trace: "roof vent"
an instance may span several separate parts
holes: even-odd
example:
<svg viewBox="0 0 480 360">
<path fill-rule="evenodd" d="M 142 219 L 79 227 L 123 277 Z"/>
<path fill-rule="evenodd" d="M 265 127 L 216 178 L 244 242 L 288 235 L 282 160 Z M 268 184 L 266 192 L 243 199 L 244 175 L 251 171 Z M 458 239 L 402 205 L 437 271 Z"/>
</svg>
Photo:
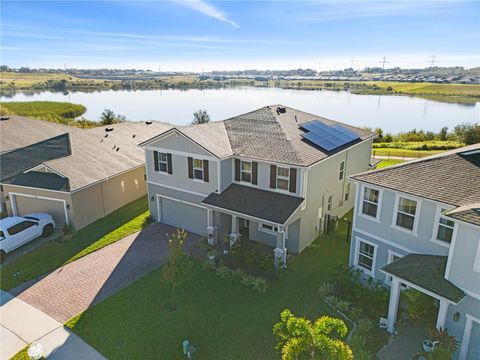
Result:
<svg viewBox="0 0 480 360">
<path fill-rule="evenodd" d="M 119 147 L 117 147 L 116 149 L 117 153 L 119 151 Z"/>
<path fill-rule="evenodd" d="M 151 121 L 146 121 L 146 125 L 150 125 L 154 122 Z"/>
<path fill-rule="evenodd" d="M 286 113 L 286 108 L 284 107 L 277 107 L 276 111 L 278 115 L 282 113 Z"/>
<path fill-rule="evenodd" d="M 107 138 L 108 137 L 108 133 L 107 135 L 106 133 L 104 137 Z"/>
<path fill-rule="evenodd" d="M 136 134 L 134 134 L 133 133 L 132 138 L 135 138 L 136 136 Z"/>
<path fill-rule="evenodd" d="M 107 128 L 109 127 L 105 128 L 106 133 L 107 132 L 110 132 L 114 130 L 114 128 L 113 127 Z"/>
<path fill-rule="evenodd" d="M 11 118 L 2 116 L 0 117 L 0 121 L 3 121 L 8 120 Z"/>
<path fill-rule="evenodd" d="M 298 123 L 297 115 L 295 115 L 295 122 Z"/>
</svg>

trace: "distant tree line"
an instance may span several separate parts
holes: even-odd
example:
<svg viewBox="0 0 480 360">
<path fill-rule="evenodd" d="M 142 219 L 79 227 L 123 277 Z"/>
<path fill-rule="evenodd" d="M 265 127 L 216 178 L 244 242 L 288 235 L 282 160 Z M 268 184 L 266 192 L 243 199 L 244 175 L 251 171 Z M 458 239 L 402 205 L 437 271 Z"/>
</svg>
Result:
<svg viewBox="0 0 480 360">
<path fill-rule="evenodd" d="M 449 131 L 448 127 L 443 127 L 438 133 L 431 131 L 427 131 L 414 129 L 407 132 L 401 132 L 397 134 L 384 133 L 384 132 L 380 127 L 373 130 L 378 135 L 374 142 L 382 142 L 386 143 L 395 142 L 414 142 L 437 141 L 454 141 L 468 145 L 478 143 L 480 143 L 480 123 L 463 123 L 454 127 L 452 131 Z M 367 128 L 371 131 L 373 129 Z"/>
</svg>

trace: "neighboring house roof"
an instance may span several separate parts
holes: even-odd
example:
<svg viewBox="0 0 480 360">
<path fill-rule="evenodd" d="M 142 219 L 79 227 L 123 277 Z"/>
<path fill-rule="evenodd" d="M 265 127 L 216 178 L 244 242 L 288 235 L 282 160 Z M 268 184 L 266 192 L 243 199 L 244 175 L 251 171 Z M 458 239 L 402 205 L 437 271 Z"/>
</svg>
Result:
<svg viewBox="0 0 480 360">
<path fill-rule="evenodd" d="M 20 148 L 69 132 L 76 131 L 82 131 L 82 129 L 76 128 L 58 123 L 32 119 L 20 116 L 13 115 L 9 115 L 9 119 L 0 121 L 0 153 L 11 151 Z"/>
<path fill-rule="evenodd" d="M 304 131 L 300 129 L 299 125 L 312 120 L 318 120 L 328 125 L 339 124 L 352 131 L 359 136 L 359 141 L 375 137 L 375 134 L 369 131 L 344 124 L 315 115 L 280 105 L 271 105 L 221 121 L 198 125 L 181 126 L 176 129 L 219 158 L 224 158 L 236 156 L 301 166 L 308 166 L 326 158 L 334 153 L 349 147 L 355 143 L 354 142 L 329 153 L 302 138 Z M 147 144 L 161 136 L 161 134 L 148 140 L 141 145 Z"/>
<path fill-rule="evenodd" d="M 459 206 L 480 202 L 480 143 L 424 158 L 373 171 L 365 172 L 351 176 L 352 179 L 376 185 L 444 203 Z"/>
<path fill-rule="evenodd" d="M 51 157 L 47 159 L 35 159 L 29 169 L 42 163 L 52 170 L 69 179 L 70 191 L 74 191 L 140 166 L 145 165 L 145 154 L 138 144 L 151 137 L 152 133 L 163 132 L 173 127 L 169 124 L 153 121 L 148 124 L 144 122 L 128 122 L 88 129 L 81 129 L 69 126 L 58 124 L 63 130 L 65 136 L 69 138 L 71 151 L 67 156 Z M 25 137 L 29 139 L 37 138 L 40 134 L 32 135 L 30 131 L 42 133 L 43 126 L 47 130 L 45 136 L 48 137 L 53 128 L 49 122 L 21 117 L 13 117 L 9 120 L 0 122 L 1 141 L 5 148 L 11 147 L 11 142 L 3 139 L 11 136 L 16 138 L 25 133 Z M 24 151 L 23 148 L 3 153 L 1 157 L 2 169 L 6 159 L 13 153 Z M 105 131 L 112 128 L 112 131 Z M 55 131 L 59 129 L 55 126 Z"/>
<path fill-rule="evenodd" d="M 22 172 L 30 169 L 42 163 L 71 155 L 71 150 L 69 134 L 64 134 L 49 139 L 14 150 L 2 154 L 0 164 L 0 182 L 15 176 Z M 2 137 L 8 135 L 2 133 Z"/>
<path fill-rule="evenodd" d="M 464 205 L 446 212 L 443 214 L 454 219 L 460 220 L 475 225 L 480 226 L 480 201 L 479 203 L 471 204 Z"/>
<path fill-rule="evenodd" d="M 409 254 L 383 267 L 382 270 L 386 273 L 397 277 L 443 297 L 456 303 L 465 297 L 465 293 L 444 277 L 447 260 L 447 256 L 442 256 L 415 254 Z"/>
<path fill-rule="evenodd" d="M 70 186 L 68 178 L 63 177 L 53 173 L 40 172 L 34 171 L 29 171 L 31 172 L 21 173 L 7 180 L 3 181 L 4 184 L 12 184 L 22 186 L 39 188 L 43 189 L 61 191 L 66 192 L 70 192 Z"/>
<path fill-rule="evenodd" d="M 295 211 L 300 206 L 304 199 L 298 197 L 241 185 L 236 184 L 232 184 L 220 194 L 212 193 L 202 201 L 205 204 L 251 216 L 278 224 L 284 224 Z"/>
</svg>

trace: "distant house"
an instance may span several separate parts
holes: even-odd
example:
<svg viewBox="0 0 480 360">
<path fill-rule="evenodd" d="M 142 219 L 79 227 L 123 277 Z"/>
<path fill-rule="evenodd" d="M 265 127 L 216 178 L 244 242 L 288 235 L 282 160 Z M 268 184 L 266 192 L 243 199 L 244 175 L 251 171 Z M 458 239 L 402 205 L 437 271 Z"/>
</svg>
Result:
<svg viewBox="0 0 480 360">
<path fill-rule="evenodd" d="M 0 161 L 1 207 L 2 213 L 10 215 L 22 215 L 33 212 L 43 212 L 52 215 L 57 225 L 72 224 L 79 229 L 108 214 L 122 206 L 146 194 L 144 153 L 137 145 L 151 136 L 151 134 L 169 129 L 171 125 L 155 122 L 143 123 L 128 122 L 89 129 L 81 129 L 56 123 L 15 116 L 11 116 L 8 120 L 0 120 Z"/>
<path fill-rule="evenodd" d="M 352 208 L 354 195 L 348 175 L 368 169 L 374 133 L 280 105 L 272 105 L 222 121 L 192 126 L 176 127 L 162 132 L 141 144 L 145 148 L 150 212 L 158 221 L 184 228 L 189 231 L 218 239 L 227 234 L 234 243 L 241 235 L 272 246 L 277 257 L 285 260 L 287 250 L 294 253 L 301 252 L 321 233 L 328 218 L 342 216 Z"/>
<path fill-rule="evenodd" d="M 480 359 L 480 144 L 470 146 L 391 167 L 350 176 L 357 188 L 350 254 L 350 265 L 362 270 L 364 274 L 384 282 L 391 289 L 388 314 L 388 331 L 395 332 L 400 290 L 407 286 L 430 296 L 439 305 L 435 327 L 445 329 L 462 342 L 456 357 L 461 360 Z"/>
</svg>

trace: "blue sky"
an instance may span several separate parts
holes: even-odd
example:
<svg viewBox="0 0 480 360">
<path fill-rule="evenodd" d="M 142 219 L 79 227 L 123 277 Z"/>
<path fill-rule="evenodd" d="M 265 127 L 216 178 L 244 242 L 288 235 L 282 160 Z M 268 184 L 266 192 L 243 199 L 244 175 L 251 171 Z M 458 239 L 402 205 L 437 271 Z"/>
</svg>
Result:
<svg viewBox="0 0 480 360">
<path fill-rule="evenodd" d="M 420 1 L 409 0 L 372 1 L 215 1 L 193 0 L 159 1 L 7 1 L 1 0 L 1 63 L 11 66 L 49 67 L 108 68 L 140 68 L 145 69 L 210 71 L 216 69 L 282 69 L 289 68 L 342 69 L 351 66 L 353 56 L 353 67 L 378 66 L 381 58 L 386 55 L 389 66 L 414 67 L 426 67 L 431 54 L 438 57 L 438 66 L 458 65 L 467 67 L 480 66 L 480 1 Z"/>
</svg>

